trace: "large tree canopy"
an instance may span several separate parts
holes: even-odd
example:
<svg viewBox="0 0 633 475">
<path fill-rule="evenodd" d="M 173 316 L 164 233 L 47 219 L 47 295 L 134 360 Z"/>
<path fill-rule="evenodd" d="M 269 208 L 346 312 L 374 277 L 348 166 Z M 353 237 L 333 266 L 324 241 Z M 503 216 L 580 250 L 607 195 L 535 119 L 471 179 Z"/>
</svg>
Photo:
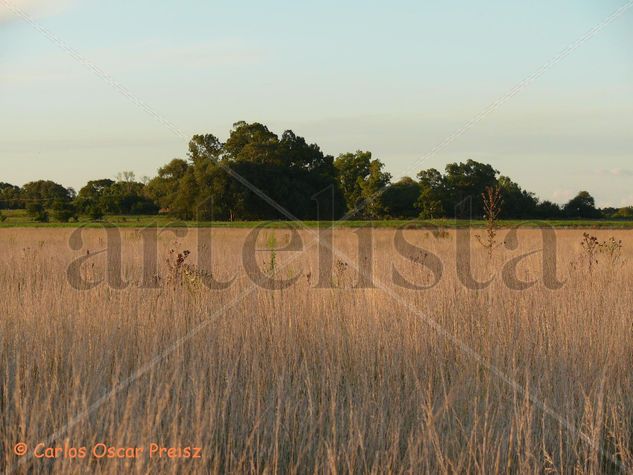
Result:
<svg viewBox="0 0 633 475">
<path fill-rule="evenodd" d="M 159 171 L 159 175 L 148 184 L 147 193 L 159 201 L 162 207 L 181 217 L 189 219 L 243 220 L 260 219 L 285 219 L 290 216 L 302 219 L 317 219 L 318 213 L 331 217 L 339 217 L 343 211 L 342 195 L 339 189 L 332 156 L 325 156 L 316 144 L 309 144 L 291 131 L 283 132 L 281 139 L 262 124 L 239 122 L 234 125 L 227 142 L 221 143 L 213 134 L 195 135 L 189 143 L 188 162 L 174 160 L 166 167 Z M 269 197 L 273 204 L 263 197 Z M 330 193 L 320 194 L 329 189 Z"/>
<path fill-rule="evenodd" d="M 421 194 L 421 187 L 416 181 L 409 177 L 403 177 L 402 179 L 388 187 L 382 196 L 382 205 L 387 216 L 404 219 L 414 218 L 418 216 L 418 212 L 416 205 Z"/>
<path fill-rule="evenodd" d="M 600 217 L 600 212 L 595 207 L 595 199 L 586 191 L 580 191 L 577 196 L 572 199 L 564 206 L 563 211 L 568 218 L 596 218 Z"/>
<path fill-rule="evenodd" d="M 373 159 L 370 151 L 358 151 L 354 153 L 348 153 L 339 155 L 334 163 L 336 170 L 338 182 L 343 194 L 348 211 L 355 217 L 368 217 L 377 218 L 385 215 L 385 208 L 382 195 L 391 181 L 391 175 L 383 171 L 384 165 L 379 159 Z"/>
<path fill-rule="evenodd" d="M 481 196 L 487 187 L 493 187 L 497 186 L 497 177 L 498 171 L 489 165 L 474 161 L 469 159 L 464 163 L 451 163 L 446 166 L 444 179 L 448 205 L 453 209 L 446 209 L 447 215 L 451 217 L 465 218 L 474 217 L 481 217 L 483 214 L 483 205 Z"/>
<path fill-rule="evenodd" d="M 26 202 L 37 202 L 46 207 L 51 207 L 54 202 L 59 201 L 70 201 L 75 198 L 75 191 L 71 188 L 66 188 L 59 184 L 49 180 L 40 180 L 25 184 L 21 189 L 20 198 Z"/>
<path fill-rule="evenodd" d="M 502 193 L 501 218 L 526 218 L 535 217 L 538 204 L 538 201 L 533 194 L 524 190 L 509 178 L 505 176 L 501 176 L 498 181 L 498 185 Z"/>
<path fill-rule="evenodd" d="M 430 219 L 447 216 L 448 214 L 447 210 L 451 208 L 447 191 L 445 179 L 438 170 L 433 168 L 420 171 L 417 176 L 419 181 L 420 194 L 415 204 L 420 213 L 420 217 L 426 219 Z"/>
<path fill-rule="evenodd" d="M 133 174 L 122 175 L 118 181 L 107 179 L 94 180 L 87 183 L 79 192 L 76 199 L 76 206 L 79 212 L 97 217 L 107 214 L 151 214 L 157 211 L 158 207 L 153 200 L 145 195 L 145 184 L 134 181 Z"/>
<path fill-rule="evenodd" d="M 46 220 L 50 215 L 59 220 L 67 220 L 82 214 L 97 219 L 106 214 L 148 214 L 162 212 L 184 219 L 219 220 L 316 219 L 328 220 L 343 217 L 377 219 L 388 218 L 481 218 L 483 214 L 482 194 L 489 187 L 499 188 L 502 200 L 500 217 L 507 219 L 590 218 L 608 217 L 630 219 L 633 213 L 629 208 L 597 210 L 594 198 L 584 190 L 563 206 L 547 201 L 541 201 L 507 176 L 501 176 L 491 165 L 471 160 L 447 164 L 443 172 L 433 168 L 419 171 L 415 179 L 405 177 L 393 183 L 383 163 L 366 150 L 340 154 L 336 159 L 289 129 L 278 136 L 262 123 L 241 121 L 234 124 L 225 143 L 211 133 L 194 135 L 189 142 L 185 159 L 175 158 L 159 169 L 156 177 L 138 182 L 132 172 L 122 172 L 115 180 L 107 178 L 89 181 L 76 195 L 73 190 L 48 180 L 35 181 L 19 187 L 0 181 L 0 209 L 26 208 L 35 219 Z"/>
<path fill-rule="evenodd" d="M 0 209 L 16 209 L 23 208 L 24 204 L 21 200 L 21 190 L 18 186 L 3 182 L 0 182 Z"/>
<path fill-rule="evenodd" d="M 149 181 L 144 190 L 145 195 L 151 199 L 161 208 L 168 209 L 174 202 L 179 191 L 179 183 L 187 173 L 189 169 L 189 165 L 185 160 L 179 159 L 173 159 L 170 163 L 160 168 L 156 177 Z"/>
</svg>

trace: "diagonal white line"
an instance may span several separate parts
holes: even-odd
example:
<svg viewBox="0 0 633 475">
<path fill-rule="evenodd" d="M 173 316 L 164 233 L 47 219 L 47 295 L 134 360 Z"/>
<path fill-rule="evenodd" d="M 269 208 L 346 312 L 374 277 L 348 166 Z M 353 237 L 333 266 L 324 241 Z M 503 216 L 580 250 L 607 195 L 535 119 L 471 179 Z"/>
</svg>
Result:
<svg viewBox="0 0 633 475">
<path fill-rule="evenodd" d="M 434 319 L 421 311 L 414 305 L 405 301 L 386 283 L 382 281 L 378 281 L 374 278 L 373 283 L 377 287 L 425 323 L 442 337 L 447 339 L 469 357 L 485 368 L 518 393 L 527 398 L 546 414 L 555 420 L 571 434 L 575 437 L 580 438 L 623 471 L 625 471 L 621 461 L 614 455 L 605 451 L 601 445 L 596 446 L 590 436 L 575 427 L 573 423 L 563 417 L 551 407 L 515 381 L 503 371 L 487 360 L 469 345 L 448 331 Z M 228 310 L 232 308 L 257 288 L 257 283 L 253 283 L 226 305 L 216 311 L 210 316 L 138 369 L 128 377 L 90 405 L 90 407 L 76 415 L 63 427 L 47 438 L 47 443 L 50 444 L 95 412 L 103 405 L 151 371 L 167 357 L 191 339 L 210 324 L 219 320 Z M 322 242 L 317 238 L 310 243 L 305 249 L 279 266 L 279 270 L 285 269 L 306 252 Z M 339 256 L 347 260 L 357 272 L 364 277 L 369 278 L 373 277 L 363 272 L 349 257 L 335 248 L 328 245 L 326 246 Z M 18 462 L 16 470 L 32 459 L 34 455 L 30 454 Z M 314 234 L 312 229 L 306 229 Z"/>
<path fill-rule="evenodd" d="M 423 162 L 431 158 L 464 135 L 476 125 L 520 93 L 554 67 L 568 57 L 604 29 L 633 7 L 633 0 L 630 0 L 615 10 L 606 18 L 559 52 L 548 61 L 490 104 L 460 127 L 434 146 L 430 151 L 414 162 L 414 164 L 405 171 L 405 175 L 418 172 L 417 168 Z M 364 200 L 341 219 L 347 219 L 357 214 L 386 191 L 390 185 L 386 185 Z"/>
<path fill-rule="evenodd" d="M 420 317 L 432 328 L 456 345 L 465 353 L 523 395 L 527 395 L 533 403 L 564 426 L 573 434 L 579 434 L 590 446 L 594 446 L 590 438 L 524 389 L 497 367 L 490 363 L 464 342 L 446 330 L 436 321 L 418 311 L 413 305 L 403 302 L 397 293 L 380 281 L 378 287 Z M 204 321 L 136 371 L 129 377 L 95 402 L 85 411 L 72 418 L 66 426 L 55 433 L 51 438 L 56 438 L 94 412 L 106 402 L 150 371 L 161 361 L 213 321 L 221 316 L 230 308 L 255 289 L 258 285 L 254 283 L 228 305 L 215 312 L 210 319 Z M 179 137 L 186 139 L 185 135 L 172 123 L 166 120 L 144 102 L 132 94 L 129 90 L 41 25 L 36 22 L 25 12 L 6 0 L 0 0 L 44 36 L 69 54 L 74 59 L 85 66 L 135 104 L 168 128 Z M 316 236 L 316 242 L 321 243 L 318 233 L 307 227 L 303 221 L 299 220 L 247 180 L 228 167 L 223 166 L 231 175 L 291 220 L 296 222 L 304 229 Z M 595 32 L 587 37 L 587 40 L 633 5 L 633 0 L 610 16 L 611 20 L 596 27 Z M 596 447 L 602 454 L 608 457 L 620 468 L 622 464 L 613 456 L 604 452 L 601 447 Z M 348 260 L 348 256 L 326 243 L 325 245 L 338 256 Z M 495 108 L 516 95 L 524 86 L 499 103 Z M 560 59 L 552 64 L 560 61 L 583 43 L 585 39 L 569 52 L 562 55 Z M 29 457 L 21 459 L 19 466 L 27 461 Z M 547 70 L 550 66 L 534 77 L 537 78 Z M 351 265 L 360 273 L 360 269 L 355 264 Z M 535 80 L 531 79 L 525 85 Z"/>
<path fill-rule="evenodd" d="M 27 13 L 8 0 L 0 0 L 5 5 L 50 41 L 61 49 L 69 54 L 74 60 L 83 65 L 129 100 L 169 129 L 177 136 L 185 141 L 188 139 L 185 133 L 170 121 L 166 119 L 141 99 L 112 77 L 65 42 L 60 38 L 37 22 Z M 215 163 L 228 173 L 286 217 L 291 220 L 299 222 L 300 220 L 246 179 L 220 160 Z"/>
<path fill-rule="evenodd" d="M 84 66 L 91 71 L 98 77 L 141 109 L 172 131 L 177 136 L 186 140 L 186 135 L 174 124 L 163 117 L 147 104 L 135 95 L 131 93 L 128 89 L 99 67 L 82 55 L 60 38 L 37 22 L 26 12 L 18 7 L 8 0 L 0 0 L 3 4 L 17 15 L 51 42 L 64 51 L 76 61 Z"/>
<path fill-rule="evenodd" d="M 539 68 L 529 75 L 500 97 L 498 98 L 463 125 L 439 143 L 429 152 L 417 161 L 408 171 L 415 168 L 423 161 L 428 159 L 463 135 L 475 125 L 480 122 L 521 92 L 555 66 L 572 54 L 606 27 L 612 23 L 633 6 L 633 0 L 631 0 L 617 9 L 601 22 L 589 30 L 579 38 L 562 50 Z"/>
</svg>

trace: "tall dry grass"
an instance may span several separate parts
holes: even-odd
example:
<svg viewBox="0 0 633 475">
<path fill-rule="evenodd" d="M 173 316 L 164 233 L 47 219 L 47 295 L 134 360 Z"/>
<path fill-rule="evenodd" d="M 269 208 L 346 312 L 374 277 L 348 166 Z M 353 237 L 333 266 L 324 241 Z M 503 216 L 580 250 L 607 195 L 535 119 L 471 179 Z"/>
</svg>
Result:
<svg viewBox="0 0 633 475">
<path fill-rule="evenodd" d="M 509 291 L 498 276 L 486 290 L 467 290 L 455 276 L 455 233 L 437 239 L 425 231 L 408 231 L 407 240 L 442 257 L 445 272 L 439 284 L 427 291 L 406 290 L 391 284 L 393 264 L 412 282 L 429 282 L 429 273 L 394 253 L 392 230 L 374 231 L 373 265 L 376 281 L 388 283 L 388 288 L 354 289 L 357 234 L 337 230 L 334 244 L 352 258 L 334 268 L 335 289 L 314 289 L 317 272 L 317 248 L 310 248 L 304 255 L 278 252 L 277 276 L 302 275 L 289 289 L 271 291 L 252 287 L 240 264 L 240 252 L 247 230 L 215 230 L 213 275 L 221 281 L 237 275 L 229 290 L 215 291 L 165 283 L 160 289 L 141 289 L 141 240 L 137 231 L 123 230 L 124 252 L 121 272 L 133 284 L 121 291 L 102 285 L 87 291 L 75 291 L 67 282 L 65 271 L 72 258 L 104 248 L 103 231 L 85 231 L 85 247 L 79 252 L 68 248 L 69 230 L 2 230 L 0 240 L 0 469 L 8 472 L 101 473 L 417 473 L 595 473 L 633 470 L 632 442 L 633 428 L 633 307 L 630 232 L 596 232 L 602 239 L 612 235 L 624 240 L 623 264 L 599 263 L 590 273 L 579 259 L 582 231 L 559 231 L 558 273 L 567 283 L 555 292 L 539 284 L 525 291 Z M 123 460 L 17 458 L 11 451 L 16 441 L 34 445 L 49 441 L 51 434 L 58 434 L 51 446 L 89 447 L 100 441 L 112 446 L 202 446 L 202 460 L 137 459 Z M 473 239 L 473 266 L 479 278 L 496 273 L 510 256 L 541 246 L 538 231 L 523 231 L 518 251 L 497 250 L 492 261 Z M 160 236 L 161 275 L 166 278 L 168 249 L 196 251 L 193 235 L 176 240 L 168 231 Z M 88 261 L 85 274 L 97 278 L 105 273 L 105 260 L 101 254 Z M 521 279 L 538 278 L 540 263 L 538 254 L 519 269 Z M 276 239 L 283 244 L 289 233 L 276 230 Z M 270 256 L 259 251 L 263 269 Z M 432 318 L 442 330 L 433 327 L 425 317 Z M 164 359 L 153 359 L 170 348 Z M 312 239 L 304 232 L 304 246 Z"/>
</svg>

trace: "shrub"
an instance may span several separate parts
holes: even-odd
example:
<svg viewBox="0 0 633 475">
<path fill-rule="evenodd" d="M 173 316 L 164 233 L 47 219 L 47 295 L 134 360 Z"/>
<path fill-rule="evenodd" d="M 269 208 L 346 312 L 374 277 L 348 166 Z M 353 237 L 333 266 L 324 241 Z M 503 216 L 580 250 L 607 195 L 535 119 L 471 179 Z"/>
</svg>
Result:
<svg viewBox="0 0 633 475">
<path fill-rule="evenodd" d="M 621 208 L 614 213 L 612 217 L 614 218 L 621 219 L 632 219 L 633 217 L 633 206 L 629 207 L 625 207 Z"/>
<path fill-rule="evenodd" d="M 38 202 L 32 202 L 27 205 L 26 209 L 29 216 L 33 218 L 37 222 L 49 222 L 49 215 L 42 203 Z"/>
<path fill-rule="evenodd" d="M 69 222 L 72 218 L 76 218 L 76 212 L 75 208 L 72 203 L 63 201 L 57 201 L 53 203 L 53 217 L 57 220 L 61 222 L 65 223 Z"/>
<path fill-rule="evenodd" d="M 105 214 L 103 210 L 100 206 L 96 204 L 93 204 L 88 207 L 87 212 L 88 216 L 94 221 L 101 220 Z"/>
<path fill-rule="evenodd" d="M 583 239 L 581 243 L 581 246 L 583 250 L 583 258 L 587 264 L 589 272 L 592 273 L 594 265 L 598 264 L 597 255 L 600 249 L 600 243 L 597 237 L 585 232 L 583 235 Z"/>
<path fill-rule="evenodd" d="M 583 238 L 581 245 L 583 252 L 582 258 L 587 264 L 589 272 L 592 273 L 594 266 L 599 263 L 598 256 L 601 255 L 605 255 L 610 266 L 614 267 L 620 262 L 623 245 L 622 240 L 618 240 L 613 237 L 603 241 L 599 241 L 597 237 L 583 232 Z"/>
<path fill-rule="evenodd" d="M 186 262 L 191 253 L 188 249 L 178 253 L 175 249 L 170 249 L 166 261 L 169 271 L 167 282 L 174 286 L 183 286 L 191 293 L 201 290 L 205 280 L 211 275 L 200 269 L 195 265 L 189 264 Z"/>
<path fill-rule="evenodd" d="M 602 242 L 599 249 L 601 254 L 606 255 L 609 263 L 612 267 L 619 263 L 621 259 L 621 255 L 623 246 L 622 240 L 618 240 L 611 236 L 609 239 Z"/>
</svg>

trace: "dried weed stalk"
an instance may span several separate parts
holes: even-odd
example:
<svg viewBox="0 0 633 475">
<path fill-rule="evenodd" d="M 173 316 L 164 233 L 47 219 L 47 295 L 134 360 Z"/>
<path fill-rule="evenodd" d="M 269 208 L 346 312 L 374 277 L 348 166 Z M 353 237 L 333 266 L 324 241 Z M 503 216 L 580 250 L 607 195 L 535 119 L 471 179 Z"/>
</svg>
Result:
<svg viewBox="0 0 633 475">
<path fill-rule="evenodd" d="M 486 187 L 485 191 L 482 195 L 485 213 L 484 217 L 486 221 L 485 236 L 475 235 L 478 241 L 488 254 L 489 259 L 491 260 L 494 250 L 502 244 L 497 241 L 498 227 L 498 219 L 502 209 L 502 204 L 501 189 L 498 187 Z"/>
</svg>

